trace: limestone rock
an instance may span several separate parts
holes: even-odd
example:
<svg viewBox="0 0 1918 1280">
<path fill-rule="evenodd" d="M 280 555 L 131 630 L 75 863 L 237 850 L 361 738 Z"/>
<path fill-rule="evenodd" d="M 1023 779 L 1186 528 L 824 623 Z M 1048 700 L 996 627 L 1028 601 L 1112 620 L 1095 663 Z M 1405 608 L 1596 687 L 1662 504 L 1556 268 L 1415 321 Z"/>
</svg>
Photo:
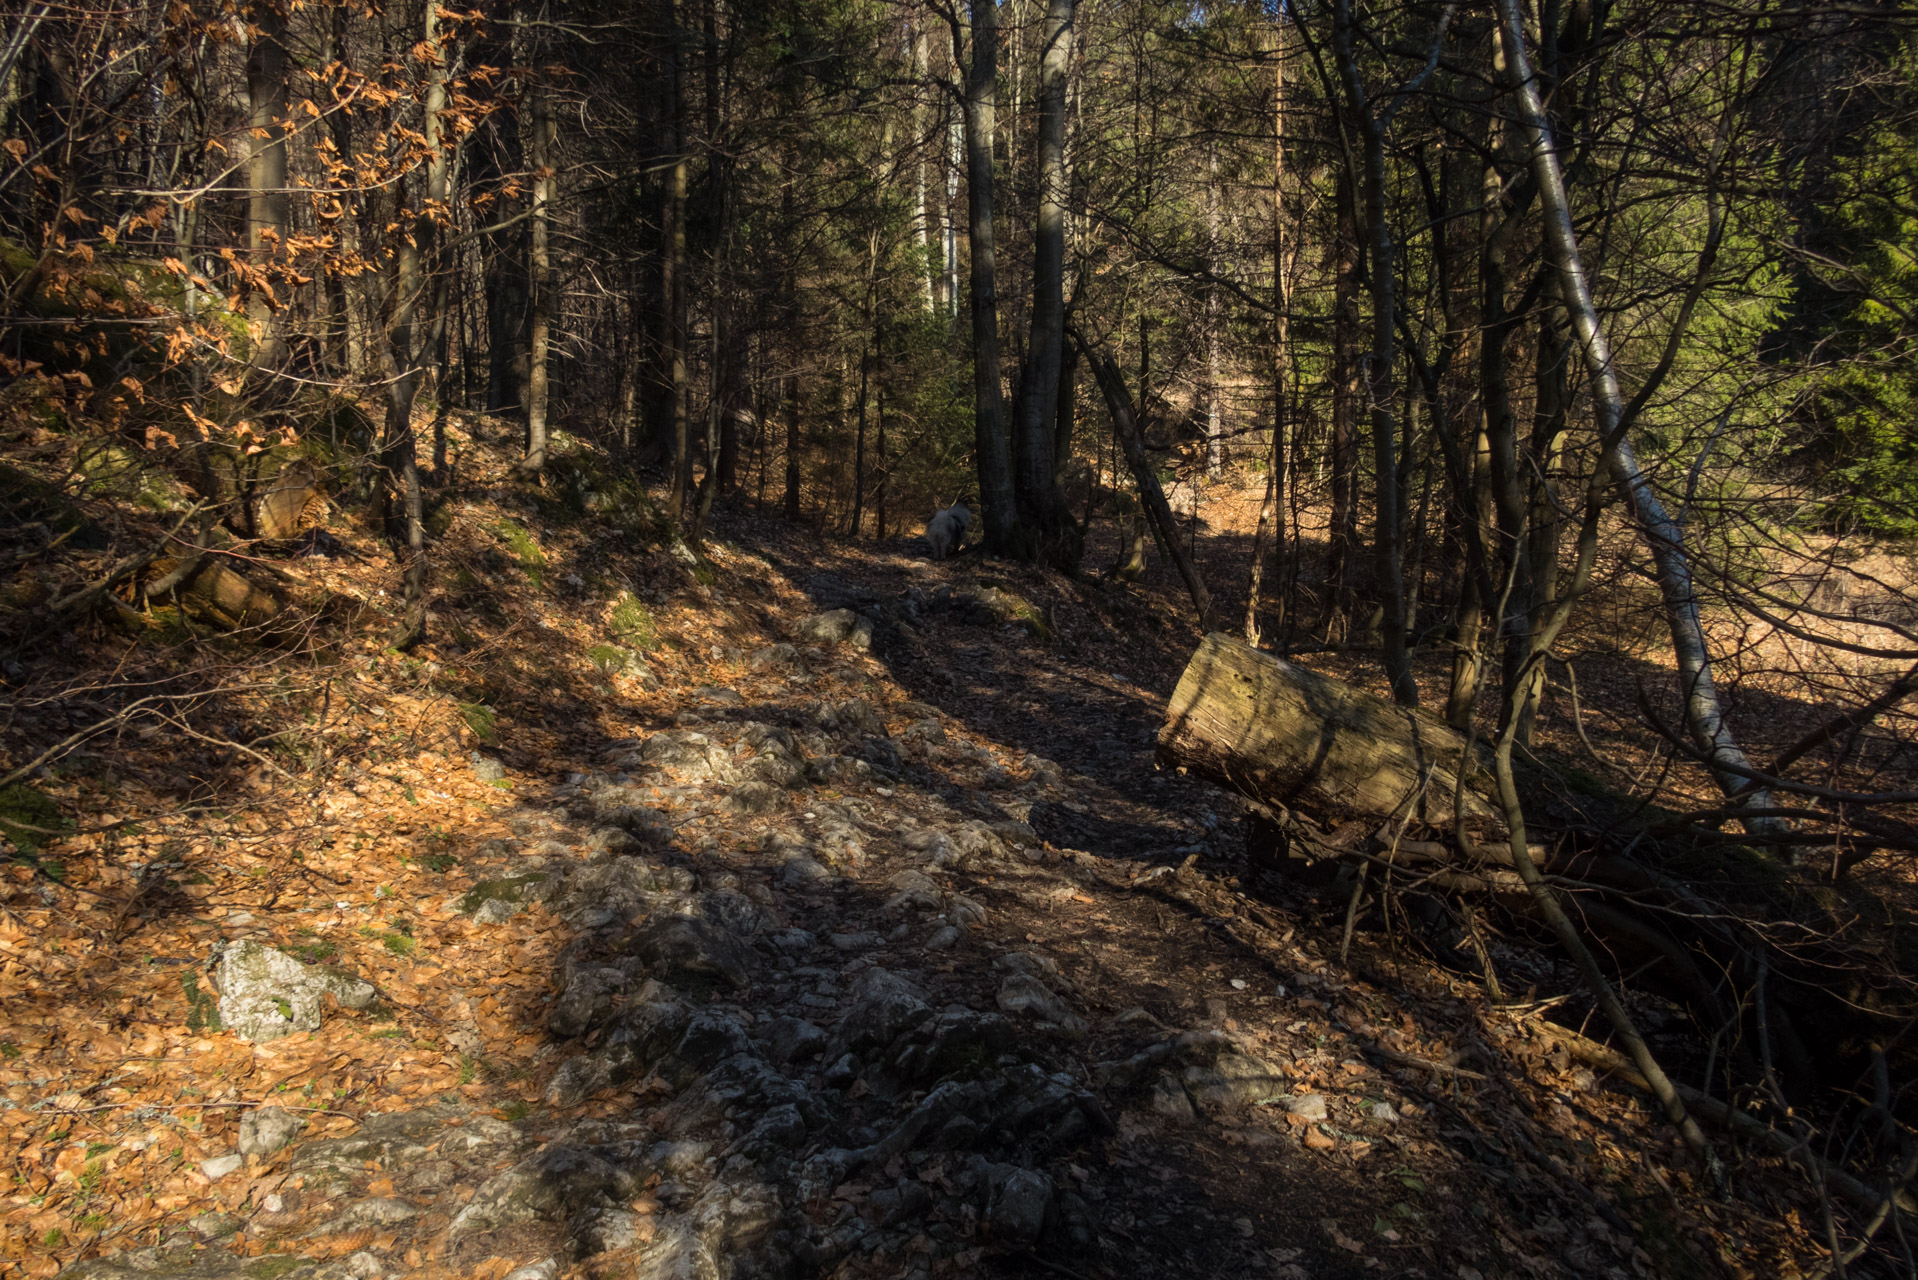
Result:
<svg viewBox="0 0 1918 1280">
<path fill-rule="evenodd" d="M 554 868 L 544 868 L 527 873 L 478 882 L 464 893 L 447 900 L 445 909 L 474 918 L 476 923 L 491 924 L 502 923 L 523 911 L 532 903 L 549 901 L 560 892 L 564 882 L 563 872 Z"/>
<path fill-rule="evenodd" d="M 869 782 L 873 772 L 872 766 L 864 760 L 844 755 L 826 755 L 815 759 L 807 765 L 807 776 L 817 785 L 841 789 Z"/>
<path fill-rule="evenodd" d="M 1027 1013 L 1044 1023 L 1074 1035 L 1084 1034 L 1088 1029 L 1086 1021 L 1071 1009 L 1069 1004 L 1030 974 L 1014 973 L 1004 980 L 997 995 L 997 1003 L 1000 1009 L 1008 1013 Z"/>
<path fill-rule="evenodd" d="M 320 1028 L 323 996 L 331 995 L 347 1008 L 362 1008 L 372 1003 L 378 993 L 369 983 L 306 964 L 250 939 L 229 944 L 221 956 L 218 977 L 220 992 L 219 1010 L 224 1027 L 257 1043 Z"/>
<path fill-rule="evenodd" d="M 217 1181 L 239 1170 L 244 1165 L 244 1156 L 235 1154 L 230 1154 L 222 1156 L 210 1158 L 201 1162 L 201 1170 L 210 1181 Z"/>
<path fill-rule="evenodd" d="M 1048 1175 L 1032 1169 L 1016 1169 L 1007 1175 L 993 1190 L 988 1203 L 987 1222 L 993 1238 L 1026 1247 L 1036 1241 L 1043 1230 L 1055 1193 L 1054 1183 Z"/>
<path fill-rule="evenodd" d="M 789 1065 L 820 1054 L 826 1046 L 826 1036 L 819 1027 L 801 1018 L 787 1016 L 776 1019 L 765 1027 L 764 1036 L 768 1054 L 775 1063 Z"/>
<path fill-rule="evenodd" d="M 801 664 L 797 649 L 791 644 L 780 642 L 762 648 L 754 652 L 749 660 L 749 669 L 756 673 L 771 671 L 789 671 L 799 668 Z"/>
<path fill-rule="evenodd" d="M 304 1125 L 303 1120 L 280 1107 L 262 1106 L 244 1114 L 241 1120 L 238 1147 L 243 1155 L 266 1157 L 285 1147 L 298 1133 Z"/>
<path fill-rule="evenodd" d="M 735 934 L 706 920 L 687 916 L 653 917 L 635 933 L 629 945 L 633 954 L 646 962 L 663 979 L 720 979 L 740 988 L 747 985 L 754 957 L 750 947 Z"/>
<path fill-rule="evenodd" d="M 485 1182 L 450 1224 L 449 1233 L 454 1239 L 475 1231 L 492 1230 L 593 1206 L 608 1206 L 637 1194 L 644 1169 L 610 1157 L 615 1154 L 595 1147 L 560 1142 L 552 1144 Z"/>
<path fill-rule="evenodd" d="M 508 774 L 504 766 L 498 759 L 474 752 L 470 758 L 475 777 L 482 783 L 492 783 L 505 780 Z"/>
<path fill-rule="evenodd" d="M 724 803 L 727 810 L 734 814 L 744 816 L 762 814 L 776 807 L 780 802 L 783 794 L 781 788 L 765 781 L 749 780 L 733 788 Z"/>
<path fill-rule="evenodd" d="M 873 968 L 861 975 L 852 993 L 853 1004 L 838 1023 L 835 1041 L 839 1051 L 855 1051 L 888 1045 L 901 1033 L 924 1021 L 932 1012 L 923 995 L 912 983 L 882 968 Z"/>
<path fill-rule="evenodd" d="M 869 648 L 872 640 L 872 623 L 848 608 L 839 608 L 814 615 L 800 622 L 796 629 L 796 635 L 804 642 L 825 645 L 848 643 L 859 649 Z"/>
</svg>

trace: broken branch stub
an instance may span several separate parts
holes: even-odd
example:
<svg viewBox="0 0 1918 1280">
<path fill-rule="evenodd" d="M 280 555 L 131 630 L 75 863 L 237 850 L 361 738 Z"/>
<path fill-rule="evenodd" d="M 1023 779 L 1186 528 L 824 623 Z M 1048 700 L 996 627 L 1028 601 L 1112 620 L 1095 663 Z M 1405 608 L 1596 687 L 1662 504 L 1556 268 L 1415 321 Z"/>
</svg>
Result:
<svg viewBox="0 0 1918 1280">
<path fill-rule="evenodd" d="M 1266 654 L 1220 632 L 1207 635 L 1189 662 L 1172 697 L 1158 739 L 1157 758 L 1163 766 L 1180 766 L 1265 804 L 1306 808 L 1323 820 L 1411 821 L 1440 831 L 1456 828 L 1454 790 L 1467 745 L 1464 737 L 1439 720 Z M 1489 798 L 1490 780 L 1481 758 L 1468 774 L 1461 804 L 1468 829 L 1482 839 L 1504 837 L 1507 828 Z"/>
</svg>

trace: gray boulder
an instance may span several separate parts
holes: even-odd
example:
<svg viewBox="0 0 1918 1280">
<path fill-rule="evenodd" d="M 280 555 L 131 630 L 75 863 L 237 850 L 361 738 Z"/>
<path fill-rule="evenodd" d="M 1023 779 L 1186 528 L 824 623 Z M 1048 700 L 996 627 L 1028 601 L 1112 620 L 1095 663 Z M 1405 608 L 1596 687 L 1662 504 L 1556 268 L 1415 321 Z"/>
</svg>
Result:
<svg viewBox="0 0 1918 1280">
<path fill-rule="evenodd" d="M 221 1024 L 244 1038 L 258 1043 L 320 1028 L 323 997 L 331 995 L 347 1008 L 364 1008 L 375 1000 L 377 993 L 371 984 L 336 972 L 303 964 L 290 956 L 249 939 L 230 944 L 222 954 L 218 972 Z"/>
</svg>

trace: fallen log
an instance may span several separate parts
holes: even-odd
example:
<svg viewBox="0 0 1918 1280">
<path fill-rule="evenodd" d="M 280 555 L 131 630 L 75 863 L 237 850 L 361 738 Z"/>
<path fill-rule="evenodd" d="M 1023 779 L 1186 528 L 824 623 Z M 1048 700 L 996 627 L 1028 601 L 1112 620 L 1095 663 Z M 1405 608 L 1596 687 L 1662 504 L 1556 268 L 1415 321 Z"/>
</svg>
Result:
<svg viewBox="0 0 1918 1280">
<path fill-rule="evenodd" d="M 1455 829 L 1460 808 L 1469 832 L 1482 839 L 1503 838 L 1507 832 L 1492 795 L 1489 773 L 1477 758 L 1468 769 L 1460 805 L 1453 797 L 1467 749 L 1465 738 L 1438 719 L 1392 703 L 1257 650 L 1220 632 L 1204 638 L 1175 690 L 1158 738 L 1157 757 L 1162 766 L 1182 767 L 1265 804 L 1311 809 L 1325 822 L 1364 818 L 1385 822 L 1414 821 L 1441 832 Z"/>
</svg>

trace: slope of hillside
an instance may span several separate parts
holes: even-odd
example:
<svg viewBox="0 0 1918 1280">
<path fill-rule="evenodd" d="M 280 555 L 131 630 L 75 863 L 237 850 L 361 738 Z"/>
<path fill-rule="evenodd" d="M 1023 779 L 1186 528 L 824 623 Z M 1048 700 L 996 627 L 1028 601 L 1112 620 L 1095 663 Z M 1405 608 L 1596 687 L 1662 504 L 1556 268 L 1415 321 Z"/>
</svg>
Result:
<svg viewBox="0 0 1918 1280">
<path fill-rule="evenodd" d="M 699 553 L 662 543 L 647 495 L 612 483 L 584 447 L 532 489 L 481 441 L 464 439 L 459 485 L 438 489 L 429 642 L 406 655 L 380 648 L 396 613 L 390 556 L 344 506 L 288 554 L 253 547 L 234 564 L 281 603 L 265 631 L 227 630 L 188 610 L 87 624 L 73 643 L 20 650 L 5 764 L 15 769 L 145 681 L 163 696 L 30 777 L 0 816 L 19 849 L 0 902 L 0 1121 L 15 1178 L 0 1204 L 8 1271 L 41 1276 L 1139 1276 L 1551 1276 L 1796 1273 L 1787 1237 L 1748 1206 L 1692 1196 L 1650 1108 L 1574 1063 L 1536 1024 L 1551 999 L 1491 1009 L 1471 983 L 1363 935 L 1340 964 L 1345 890 L 1264 872 L 1246 861 L 1233 799 L 1151 765 L 1151 733 L 1194 636 L 1156 597 L 963 557 L 933 565 L 912 541 L 848 546 L 736 511 Z M 1568 989 L 1569 977 L 1538 963 L 1539 996 Z"/>
</svg>

